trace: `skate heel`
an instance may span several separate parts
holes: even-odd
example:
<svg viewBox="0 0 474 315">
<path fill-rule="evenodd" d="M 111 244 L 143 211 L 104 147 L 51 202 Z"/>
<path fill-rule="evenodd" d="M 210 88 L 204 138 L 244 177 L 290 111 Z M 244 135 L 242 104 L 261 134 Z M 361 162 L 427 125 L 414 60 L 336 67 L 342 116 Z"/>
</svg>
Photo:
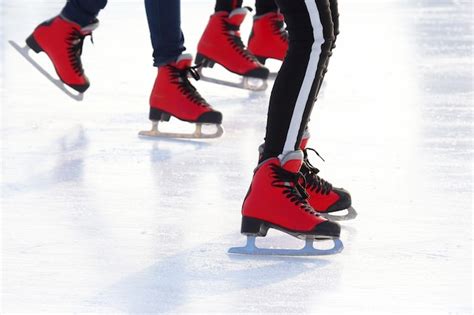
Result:
<svg viewBox="0 0 474 315">
<path fill-rule="evenodd" d="M 241 233 L 245 235 L 260 236 L 266 236 L 269 227 L 267 223 L 261 220 L 249 217 L 243 216 L 242 219 L 241 229 Z"/>
<path fill-rule="evenodd" d="M 28 46 L 30 48 L 36 53 L 43 51 L 42 49 L 34 38 L 33 34 L 26 39 L 26 43 Z"/>
<path fill-rule="evenodd" d="M 150 107 L 149 119 L 153 121 L 169 121 L 171 117 L 171 115 L 160 110 L 152 107 Z"/>
<path fill-rule="evenodd" d="M 212 68 L 215 64 L 216 63 L 212 60 L 211 60 L 204 56 L 199 53 L 197 53 L 195 60 L 195 64 L 198 65 L 202 65 L 200 66 L 205 67 Z"/>
</svg>

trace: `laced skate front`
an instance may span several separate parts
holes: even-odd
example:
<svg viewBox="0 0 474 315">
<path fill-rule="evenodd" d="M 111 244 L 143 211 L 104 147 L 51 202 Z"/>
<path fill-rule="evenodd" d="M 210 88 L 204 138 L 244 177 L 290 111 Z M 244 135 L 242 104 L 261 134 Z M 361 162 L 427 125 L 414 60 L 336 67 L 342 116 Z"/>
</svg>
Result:
<svg viewBox="0 0 474 315">
<path fill-rule="evenodd" d="M 191 83 L 188 78 L 191 76 L 197 81 L 201 78 L 197 70 L 201 65 L 197 65 L 192 67 L 188 67 L 184 69 L 180 69 L 176 67 L 170 65 L 171 75 L 173 81 L 172 82 L 178 85 L 179 91 L 189 100 L 195 104 L 202 107 L 210 107 L 210 106 Z"/>
<path fill-rule="evenodd" d="M 257 60 L 245 47 L 245 46 L 241 39 L 238 25 L 234 25 L 227 22 L 224 22 L 224 30 L 225 32 L 228 36 L 228 40 L 230 41 L 231 47 L 235 49 L 238 53 L 246 59 L 252 62 L 256 62 Z"/>
<path fill-rule="evenodd" d="M 274 17 L 272 20 L 272 26 L 274 33 L 275 34 L 279 36 L 282 41 L 287 42 L 288 42 L 288 33 L 285 28 L 283 20 L 277 17 Z"/>
<path fill-rule="evenodd" d="M 332 184 L 323 179 L 317 175 L 319 173 L 319 169 L 318 169 L 311 164 L 307 158 L 304 159 L 304 165 L 307 170 L 307 174 L 304 176 L 307 184 L 310 190 L 315 191 L 319 193 L 327 195 L 332 191 Z M 320 154 L 314 149 L 310 148 L 305 148 L 305 156 L 307 156 L 307 150 L 313 151 L 324 161 Z"/>
<path fill-rule="evenodd" d="M 338 237 L 332 238 L 333 245 L 332 248 L 324 249 L 315 248 L 313 244 L 319 241 L 318 236 L 314 235 L 316 237 L 297 235 L 282 229 L 282 231 L 292 235 L 292 236 L 304 239 L 305 243 L 304 247 L 299 249 L 271 248 L 261 248 L 256 245 L 256 238 L 260 236 L 266 236 L 266 232 L 262 235 L 242 232 L 247 235 L 247 243 L 241 247 L 233 247 L 228 250 L 229 253 L 234 254 L 261 255 L 301 256 L 331 255 L 341 252 L 344 248 L 343 244 Z M 308 204 L 306 200 L 308 196 L 300 183 L 302 179 L 304 183 L 304 176 L 300 173 L 293 173 L 288 171 L 277 165 L 273 164 L 271 166 L 273 180 L 272 184 L 274 187 L 283 188 L 283 192 L 287 198 L 303 210 L 314 216 L 320 217 L 320 215 Z M 249 220 L 244 217 L 242 223 L 243 225 L 245 220 Z M 263 228 L 260 224 L 259 229 Z M 266 228 L 272 228 L 272 227 L 272 226 Z"/>
<path fill-rule="evenodd" d="M 292 202 L 303 210 L 315 216 L 319 216 L 319 214 L 309 205 L 307 201 L 308 195 L 305 190 L 306 182 L 305 177 L 300 173 L 293 173 L 286 170 L 276 165 L 272 165 L 271 167 L 273 174 L 273 178 L 272 185 L 275 187 L 283 188 L 283 194 Z M 299 183 L 303 182 L 303 186 Z"/>
<path fill-rule="evenodd" d="M 91 42 L 93 43 L 92 33 L 83 34 L 78 30 L 74 29 L 69 35 L 66 40 L 68 44 L 68 57 L 74 71 L 79 75 L 83 75 L 84 72 L 81 60 L 82 51 L 83 47 L 84 40 L 86 36 L 91 36 Z"/>
</svg>

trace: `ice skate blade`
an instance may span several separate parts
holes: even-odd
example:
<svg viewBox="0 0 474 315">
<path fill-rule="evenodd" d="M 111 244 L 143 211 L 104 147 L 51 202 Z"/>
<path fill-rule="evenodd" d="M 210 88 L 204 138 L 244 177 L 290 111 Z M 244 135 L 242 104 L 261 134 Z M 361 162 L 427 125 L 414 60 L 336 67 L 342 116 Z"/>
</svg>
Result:
<svg viewBox="0 0 474 315">
<path fill-rule="evenodd" d="M 63 82 L 53 77 L 45 70 L 28 54 L 31 49 L 27 46 L 21 47 L 16 42 L 9 40 L 10 45 L 14 48 L 31 64 L 44 76 L 68 96 L 77 101 L 82 101 L 84 96 L 83 97 L 83 93 L 74 93 L 68 90 Z"/>
<path fill-rule="evenodd" d="M 345 210 L 348 212 L 344 215 L 337 215 L 329 213 L 318 213 L 322 216 L 329 220 L 334 221 L 345 221 L 354 219 L 357 217 L 357 213 L 355 209 L 352 206 Z"/>
<path fill-rule="evenodd" d="M 224 128 L 220 125 L 215 125 L 217 129 L 215 133 L 211 134 L 207 134 L 202 132 L 202 124 L 196 124 L 196 128 L 194 132 L 189 134 L 183 133 L 173 133 L 163 132 L 159 131 L 158 126 L 158 121 L 152 121 L 152 129 L 148 131 L 140 131 L 139 136 L 151 137 L 162 138 L 173 138 L 196 139 L 210 139 L 217 138 L 221 137 L 224 133 Z"/>
<path fill-rule="evenodd" d="M 247 244 L 243 247 L 233 247 L 228 250 L 228 253 L 235 254 L 258 255 L 285 256 L 312 256 L 331 255 L 339 253 L 343 250 L 344 247 L 342 241 L 339 239 L 332 239 L 334 246 L 330 249 L 318 249 L 313 246 L 315 240 L 311 239 L 306 239 L 304 248 L 298 249 L 284 249 L 262 248 L 257 247 L 255 243 L 256 237 L 254 236 L 247 236 Z"/>
<path fill-rule="evenodd" d="M 242 78 L 240 82 L 232 82 L 215 78 L 208 77 L 203 74 L 201 69 L 199 69 L 198 72 L 200 76 L 200 80 L 208 82 L 225 86 L 254 91 L 258 92 L 259 91 L 265 91 L 268 86 L 267 80 L 255 78 L 247 77 Z"/>
</svg>

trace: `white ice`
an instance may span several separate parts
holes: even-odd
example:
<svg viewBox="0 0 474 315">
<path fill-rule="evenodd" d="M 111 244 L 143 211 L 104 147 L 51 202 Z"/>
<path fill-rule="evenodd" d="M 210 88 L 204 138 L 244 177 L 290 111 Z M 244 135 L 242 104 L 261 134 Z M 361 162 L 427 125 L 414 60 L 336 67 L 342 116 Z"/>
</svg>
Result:
<svg viewBox="0 0 474 315">
<path fill-rule="evenodd" d="M 467 0 L 444 0 L 356 1 L 340 0 L 341 30 L 323 91 L 312 113 L 310 146 L 317 148 L 327 162 L 317 163 L 324 178 L 351 191 L 359 217 L 343 224 L 342 239 L 346 249 L 339 255 L 316 258 L 246 257 L 227 255 L 227 248 L 245 243 L 240 233 L 240 208 L 256 164 L 258 146 L 263 140 L 270 89 L 261 94 L 199 82 L 195 84 L 213 106 L 224 113 L 225 137 L 210 141 L 174 140 L 145 140 L 136 136 L 139 130 L 148 129 L 148 98 L 155 76 L 143 1 L 111 1 L 100 16 L 101 26 L 94 34 L 94 45 L 86 41 L 82 58 L 92 85 L 82 103 L 70 99 L 44 78 L 7 44 L 7 40 L 23 41 L 38 23 L 56 14 L 64 1 L 2 0 L 1 5 L 1 139 L 2 175 L 1 228 L 2 246 L 1 313 L 246 313 L 385 314 L 472 314 L 472 166 L 473 158 L 472 3 Z M 192 54 L 213 7 L 213 1 L 182 0 L 183 25 L 188 49 Z M 276 231 L 259 241 L 261 246 L 300 246 L 302 242 Z M 246 19 L 242 32 L 245 42 L 251 27 L 251 19 Z M 185 123 L 172 122 L 169 129 L 190 128 Z M 38 55 L 45 66 L 51 67 L 42 55 Z"/>
</svg>

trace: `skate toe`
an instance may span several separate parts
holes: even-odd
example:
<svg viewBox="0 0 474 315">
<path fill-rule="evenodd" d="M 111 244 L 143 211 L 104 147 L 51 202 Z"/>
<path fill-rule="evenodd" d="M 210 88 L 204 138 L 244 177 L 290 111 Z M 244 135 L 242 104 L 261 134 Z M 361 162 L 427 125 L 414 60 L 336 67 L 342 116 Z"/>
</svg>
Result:
<svg viewBox="0 0 474 315">
<path fill-rule="evenodd" d="M 339 198 L 336 203 L 335 203 L 328 208 L 327 211 L 323 211 L 326 212 L 333 212 L 343 210 L 349 208 L 351 205 L 351 197 L 350 193 L 346 190 L 341 188 L 333 188 L 333 190 L 339 197 Z"/>
<path fill-rule="evenodd" d="M 221 113 L 217 111 L 209 111 L 204 113 L 198 118 L 197 122 L 204 123 L 221 124 L 222 122 L 222 113 Z"/>
<path fill-rule="evenodd" d="M 80 93 L 84 93 L 90 86 L 90 84 L 91 83 L 87 82 L 83 84 L 68 84 L 68 86 L 69 86 L 73 89 Z"/>
<path fill-rule="evenodd" d="M 340 236 L 340 225 L 334 222 L 330 221 L 324 221 L 316 226 L 313 230 L 313 234 L 317 237 L 327 237 L 331 238 Z"/>
<path fill-rule="evenodd" d="M 269 69 L 265 67 L 257 67 L 259 68 L 255 68 L 245 73 L 244 76 L 249 77 L 263 79 L 267 79 L 269 75 Z"/>
</svg>

